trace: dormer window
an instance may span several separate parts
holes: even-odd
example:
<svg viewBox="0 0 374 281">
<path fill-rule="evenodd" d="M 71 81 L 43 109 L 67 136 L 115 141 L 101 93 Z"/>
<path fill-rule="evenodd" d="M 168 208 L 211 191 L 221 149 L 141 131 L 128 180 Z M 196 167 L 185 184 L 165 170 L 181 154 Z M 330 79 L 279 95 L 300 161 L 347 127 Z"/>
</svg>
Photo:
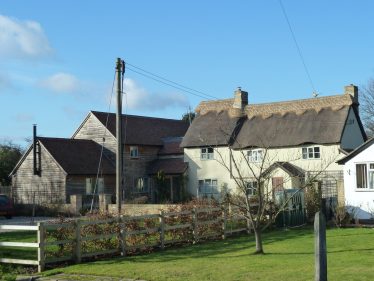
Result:
<svg viewBox="0 0 374 281">
<path fill-rule="evenodd" d="M 302 150 L 302 159 L 319 159 L 321 158 L 320 151 L 320 147 L 316 146 L 312 147 L 303 147 Z"/>
<path fill-rule="evenodd" d="M 201 160 L 209 160 L 214 159 L 214 151 L 212 147 L 208 147 L 206 148 L 201 148 Z"/>
<path fill-rule="evenodd" d="M 138 146 L 130 146 L 130 158 L 138 158 L 139 156 Z"/>
</svg>

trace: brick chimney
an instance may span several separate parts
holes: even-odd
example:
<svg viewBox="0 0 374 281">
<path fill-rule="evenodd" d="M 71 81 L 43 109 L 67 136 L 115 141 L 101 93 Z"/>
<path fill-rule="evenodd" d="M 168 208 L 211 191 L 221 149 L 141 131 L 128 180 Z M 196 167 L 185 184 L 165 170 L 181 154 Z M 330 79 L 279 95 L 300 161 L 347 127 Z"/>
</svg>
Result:
<svg viewBox="0 0 374 281">
<path fill-rule="evenodd" d="M 241 87 L 237 87 L 239 88 L 234 92 L 234 99 L 233 108 L 235 109 L 239 109 L 243 111 L 246 105 L 248 105 L 248 92 L 244 91 L 241 90 Z"/>
<path fill-rule="evenodd" d="M 352 84 L 349 85 L 344 87 L 344 94 L 350 94 L 353 98 L 354 102 L 357 104 L 359 104 L 358 97 L 358 87 Z"/>
</svg>

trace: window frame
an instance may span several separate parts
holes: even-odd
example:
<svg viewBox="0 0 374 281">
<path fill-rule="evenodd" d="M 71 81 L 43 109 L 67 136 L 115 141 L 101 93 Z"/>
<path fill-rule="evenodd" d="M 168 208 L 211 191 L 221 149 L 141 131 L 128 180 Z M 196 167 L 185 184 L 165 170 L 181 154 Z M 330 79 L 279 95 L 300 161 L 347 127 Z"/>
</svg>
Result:
<svg viewBox="0 0 374 281">
<path fill-rule="evenodd" d="M 246 196 L 248 197 L 252 197 L 257 195 L 258 185 L 257 181 L 248 181 L 244 184 L 246 184 Z"/>
<path fill-rule="evenodd" d="M 202 179 L 198 180 L 198 197 L 203 196 L 201 197 L 215 196 L 213 195 L 219 194 L 218 185 L 218 180 L 213 178 L 209 179 Z M 207 190 L 207 189 L 211 192 L 206 192 Z"/>
<path fill-rule="evenodd" d="M 214 158 L 214 151 L 213 147 L 204 147 L 200 149 L 200 159 L 205 161 L 206 160 L 213 160 Z"/>
<path fill-rule="evenodd" d="M 133 193 L 148 193 L 150 188 L 150 181 L 149 177 L 135 177 L 134 180 L 133 189 Z M 138 186 L 139 181 L 140 181 L 142 186 L 140 189 Z"/>
<path fill-rule="evenodd" d="M 301 155 L 303 160 L 317 159 L 321 159 L 321 150 L 320 146 L 304 146 L 303 148 L 302 146 Z"/>
<path fill-rule="evenodd" d="M 248 162 L 253 163 L 258 163 L 263 161 L 264 153 L 263 149 L 259 148 L 257 149 L 252 149 L 247 151 L 247 158 Z"/>
<path fill-rule="evenodd" d="M 355 173 L 356 191 L 369 191 L 374 192 L 374 162 L 357 162 L 359 163 L 354 163 L 355 165 Z M 359 178 L 358 176 L 360 172 L 361 174 L 361 182 L 359 185 Z M 362 167 L 362 171 L 359 171 L 358 167 Z"/>
<path fill-rule="evenodd" d="M 131 159 L 135 159 L 139 158 L 139 147 L 137 146 L 130 146 L 129 149 L 129 154 Z M 133 152 L 136 152 L 134 155 Z"/>
</svg>

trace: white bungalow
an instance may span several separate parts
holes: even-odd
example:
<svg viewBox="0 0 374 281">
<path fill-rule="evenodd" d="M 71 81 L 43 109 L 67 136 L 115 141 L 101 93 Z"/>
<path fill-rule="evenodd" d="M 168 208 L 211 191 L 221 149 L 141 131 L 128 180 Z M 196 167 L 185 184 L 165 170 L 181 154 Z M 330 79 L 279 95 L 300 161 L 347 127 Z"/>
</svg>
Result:
<svg viewBox="0 0 374 281">
<path fill-rule="evenodd" d="M 367 219 L 374 218 L 374 138 L 371 138 L 342 159 L 338 161 L 338 163 L 344 165 L 344 190 L 346 203 L 351 212 L 354 212 L 358 219 Z"/>
</svg>

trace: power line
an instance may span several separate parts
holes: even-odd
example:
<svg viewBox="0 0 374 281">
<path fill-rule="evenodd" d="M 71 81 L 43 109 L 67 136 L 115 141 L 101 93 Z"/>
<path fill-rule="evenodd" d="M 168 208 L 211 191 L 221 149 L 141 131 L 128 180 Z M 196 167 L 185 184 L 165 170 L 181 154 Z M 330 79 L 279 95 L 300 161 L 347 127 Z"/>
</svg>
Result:
<svg viewBox="0 0 374 281">
<path fill-rule="evenodd" d="M 313 82 L 305 61 L 301 51 L 301 49 L 297 41 L 288 17 L 283 4 L 282 1 L 283 0 L 278 0 L 281 7 L 282 11 L 287 23 L 291 34 L 294 42 L 296 46 L 299 56 L 301 60 L 308 79 L 313 91 L 313 93 L 317 93 Z"/>
<path fill-rule="evenodd" d="M 163 77 L 159 75 L 153 73 L 144 69 L 131 64 L 126 62 L 127 68 L 129 70 L 133 72 L 158 82 L 164 84 L 182 91 L 192 95 L 200 97 L 206 99 L 218 99 L 217 97 L 213 96 L 186 86 Z"/>
</svg>

